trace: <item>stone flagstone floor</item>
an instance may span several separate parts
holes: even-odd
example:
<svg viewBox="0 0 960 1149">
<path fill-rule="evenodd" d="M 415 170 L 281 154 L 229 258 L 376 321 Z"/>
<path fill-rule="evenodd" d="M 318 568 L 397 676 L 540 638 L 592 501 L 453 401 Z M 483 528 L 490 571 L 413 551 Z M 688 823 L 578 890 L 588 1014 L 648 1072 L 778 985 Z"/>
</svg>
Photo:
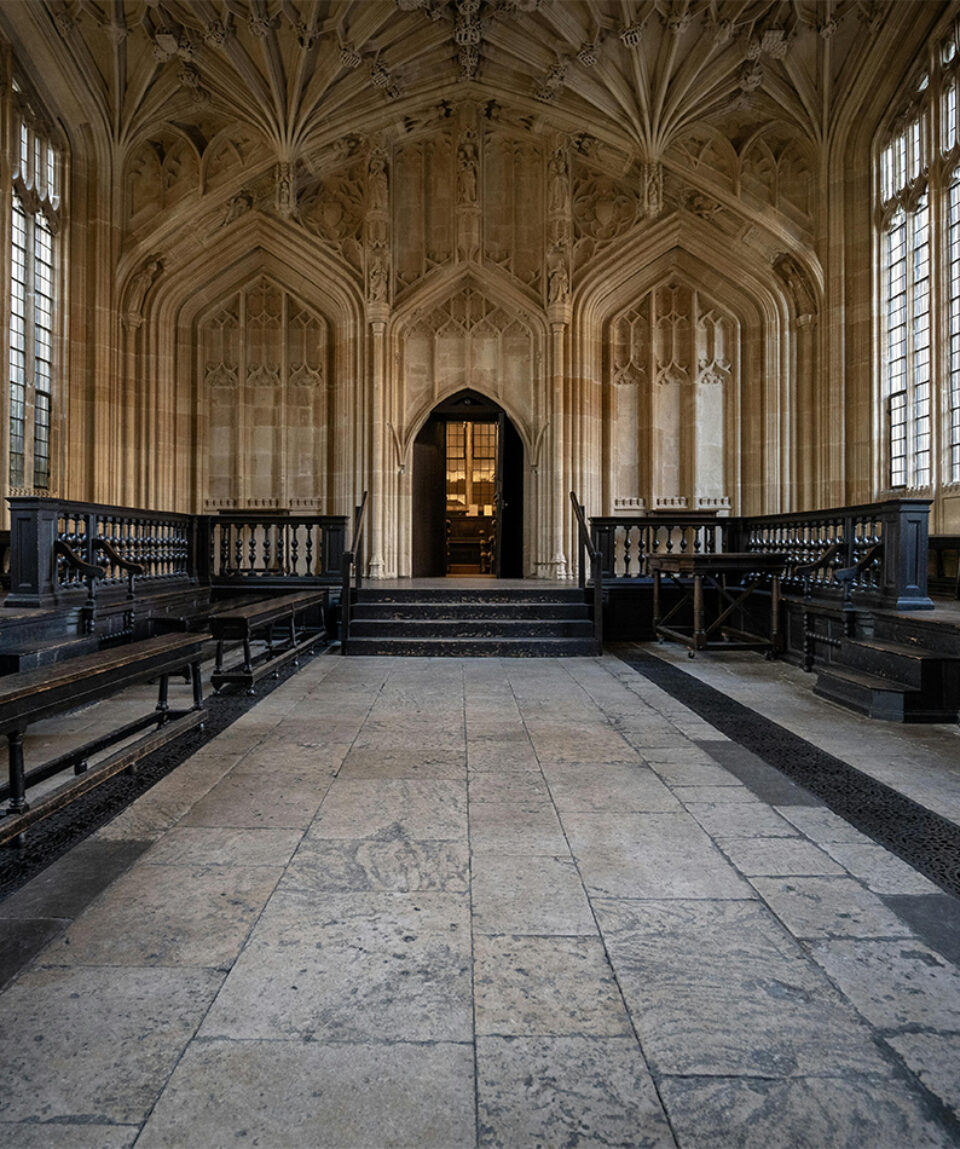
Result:
<svg viewBox="0 0 960 1149">
<path fill-rule="evenodd" d="M 80 847 L 0 905 L 0 920 L 51 940 L 0 995 L 0 1145 L 88 1149 L 237 1146 L 445 1149 L 472 1146 L 876 1149 L 960 1145 L 960 954 L 939 952 L 909 921 L 954 915 L 958 903 L 786 780 L 747 787 L 728 768 L 739 747 L 625 664 L 607 657 L 558 660 L 315 659 Z M 931 746 L 948 745 L 941 733 L 894 731 L 923 750 L 925 794 L 936 801 Z M 85 906 L 70 893 L 104 868 L 117 875 Z M 883 726 L 843 716 L 844 738 L 855 720 L 876 744 Z M 785 712 L 793 680 L 780 676 Z"/>
</svg>

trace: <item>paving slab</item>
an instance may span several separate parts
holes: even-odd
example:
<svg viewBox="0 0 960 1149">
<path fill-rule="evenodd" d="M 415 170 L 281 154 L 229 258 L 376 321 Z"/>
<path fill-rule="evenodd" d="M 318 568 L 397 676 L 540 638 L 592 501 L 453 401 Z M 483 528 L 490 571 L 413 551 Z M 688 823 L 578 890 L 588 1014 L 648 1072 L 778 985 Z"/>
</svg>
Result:
<svg viewBox="0 0 960 1149">
<path fill-rule="evenodd" d="M 177 1068 L 144 1129 L 140 1149 L 181 1149 L 189 1144 L 211 1149 L 230 1149 L 239 1144 L 305 1149 L 466 1149 L 475 1145 L 474 1062 L 472 1045 L 450 1043 L 325 1045 L 299 1042 L 217 1041 L 193 1044 Z"/>
<path fill-rule="evenodd" d="M 479 1037 L 477 1044 L 479 1146 L 491 1149 L 541 1149 L 545 1146 L 607 1147 L 614 1146 L 642 1146 L 651 1149 L 673 1149 L 675 1142 L 636 1040 L 632 1037 Z"/>
</svg>

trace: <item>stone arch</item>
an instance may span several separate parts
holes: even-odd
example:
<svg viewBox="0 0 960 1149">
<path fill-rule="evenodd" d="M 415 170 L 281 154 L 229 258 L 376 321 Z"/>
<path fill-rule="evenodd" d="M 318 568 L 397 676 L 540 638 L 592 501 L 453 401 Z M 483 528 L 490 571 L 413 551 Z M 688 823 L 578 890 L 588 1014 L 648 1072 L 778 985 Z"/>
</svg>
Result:
<svg viewBox="0 0 960 1149">
<path fill-rule="evenodd" d="M 263 148 L 265 141 L 259 133 L 243 124 L 231 124 L 215 134 L 203 151 L 199 172 L 201 192 L 205 193 L 212 188 L 229 184 L 262 166 L 264 153 Z"/>
<path fill-rule="evenodd" d="M 277 500 L 306 509 L 317 506 L 333 514 L 348 504 L 361 483 L 364 453 L 358 415 L 362 394 L 355 381 L 363 377 L 362 301 L 336 261 L 323 252 L 305 252 L 301 237 L 271 219 L 250 213 L 208 250 L 192 248 L 187 259 L 181 250 L 164 258 L 170 270 L 161 272 L 147 298 L 142 325 L 126 334 L 128 349 L 126 390 L 138 410 L 139 425 L 132 438 L 140 443 L 141 469 L 133 484 L 136 500 L 194 511 L 203 510 L 206 479 L 203 460 L 207 459 L 208 414 L 204 409 L 198 355 L 198 330 L 219 302 L 241 291 L 261 276 L 293 301 L 283 311 L 288 320 L 304 309 L 325 324 L 323 365 L 303 359 L 309 372 L 323 374 L 322 394 L 316 394 L 312 425 L 324 412 L 324 465 L 315 469 L 319 488 L 310 496 L 289 481 Z M 283 386 L 301 396 L 288 344 Z"/>
<path fill-rule="evenodd" d="M 543 367 L 547 329 L 542 313 L 512 278 L 489 268 L 473 266 L 439 270 L 402 301 L 387 326 L 390 369 L 387 381 L 387 408 L 390 412 L 393 466 L 384 475 L 385 523 L 393 524 L 384 540 L 385 570 L 409 575 L 412 552 L 412 456 L 414 440 L 438 403 L 466 388 L 474 390 L 502 408 L 518 434 L 523 447 L 524 569 L 529 569 L 536 544 L 533 537 L 537 491 L 534 475 L 536 453 L 542 441 L 544 386 Z"/>
<path fill-rule="evenodd" d="M 737 324 L 739 367 L 727 385 L 731 394 L 724 413 L 726 495 L 734 513 L 758 513 L 788 509 L 794 493 L 797 444 L 796 391 L 792 349 L 791 304 L 784 283 L 773 271 L 769 256 L 758 241 L 751 247 L 724 234 L 708 222 L 685 216 L 667 220 L 621 248 L 574 295 L 575 343 L 579 350 L 578 375 L 602 380 L 591 396 L 597 411 L 616 407 L 609 349 L 611 322 L 672 276 L 711 300 Z M 605 459 L 601 474 L 593 476 L 592 498 L 612 514 L 617 493 L 617 479 L 610 461 L 614 448 L 608 419 L 596 450 Z M 653 497 L 653 477 L 649 470 L 636 496 Z M 685 496 L 692 499 L 697 493 L 692 487 Z M 773 236 L 766 240 L 773 254 Z M 602 332 L 599 341 L 590 332 Z"/>
<path fill-rule="evenodd" d="M 546 328 L 541 311 L 511 278 L 482 267 L 471 267 L 467 270 L 451 269 L 436 273 L 397 308 L 390 326 L 391 342 L 397 351 L 398 375 L 395 384 L 404 397 L 402 442 L 405 456 L 415 436 L 437 402 L 465 387 L 470 387 L 502 406 L 513 422 L 528 449 L 532 449 L 536 436 L 532 413 L 535 407 L 533 387 L 537 383 L 538 365 L 542 363 Z M 440 311 L 462 297 L 474 300 L 479 308 L 463 318 L 463 326 L 490 330 L 501 323 L 505 332 L 516 326 L 528 332 L 530 355 L 530 390 L 525 397 L 504 385 L 491 387 L 488 379 L 474 375 L 467 379 L 448 377 L 436 388 L 412 395 L 399 373 L 408 366 L 403 353 L 411 332 L 434 316 L 440 321 Z M 452 326 L 458 323 L 456 314 L 451 312 L 447 320 Z"/>
<path fill-rule="evenodd" d="M 135 225 L 145 217 L 149 211 L 164 211 L 200 190 L 201 157 L 193 138 L 173 124 L 165 123 L 158 126 L 129 153 L 123 166 L 124 216 L 126 223 Z"/>
</svg>

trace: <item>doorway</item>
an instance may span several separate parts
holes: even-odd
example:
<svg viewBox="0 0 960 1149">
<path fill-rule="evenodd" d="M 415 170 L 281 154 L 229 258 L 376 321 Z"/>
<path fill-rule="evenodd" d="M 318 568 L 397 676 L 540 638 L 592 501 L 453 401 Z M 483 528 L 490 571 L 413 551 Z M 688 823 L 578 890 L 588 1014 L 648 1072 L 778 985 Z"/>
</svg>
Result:
<svg viewBox="0 0 960 1149">
<path fill-rule="evenodd" d="M 500 406 L 476 392 L 465 389 L 435 407 L 413 444 L 413 493 L 412 572 L 414 577 L 522 577 L 523 445 L 517 430 Z"/>
</svg>

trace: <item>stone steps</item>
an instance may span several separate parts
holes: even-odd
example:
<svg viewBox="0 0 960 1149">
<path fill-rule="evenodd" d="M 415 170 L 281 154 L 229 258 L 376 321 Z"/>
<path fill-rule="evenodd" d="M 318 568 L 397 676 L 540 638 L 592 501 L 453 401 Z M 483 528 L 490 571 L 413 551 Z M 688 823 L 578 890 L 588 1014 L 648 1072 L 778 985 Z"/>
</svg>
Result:
<svg viewBox="0 0 960 1149">
<path fill-rule="evenodd" d="M 489 588 L 396 588 L 380 590 L 368 586 L 359 592 L 352 610 L 348 654 L 355 655 L 450 657 L 537 657 L 590 656 L 597 653 L 588 594 L 576 588 L 499 588 L 494 585 Z"/>
<path fill-rule="evenodd" d="M 843 640 L 833 661 L 819 671 L 814 693 L 869 717 L 901 722 L 956 722 L 960 708 L 960 656 L 922 649 L 906 643 L 874 638 Z"/>
</svg>

